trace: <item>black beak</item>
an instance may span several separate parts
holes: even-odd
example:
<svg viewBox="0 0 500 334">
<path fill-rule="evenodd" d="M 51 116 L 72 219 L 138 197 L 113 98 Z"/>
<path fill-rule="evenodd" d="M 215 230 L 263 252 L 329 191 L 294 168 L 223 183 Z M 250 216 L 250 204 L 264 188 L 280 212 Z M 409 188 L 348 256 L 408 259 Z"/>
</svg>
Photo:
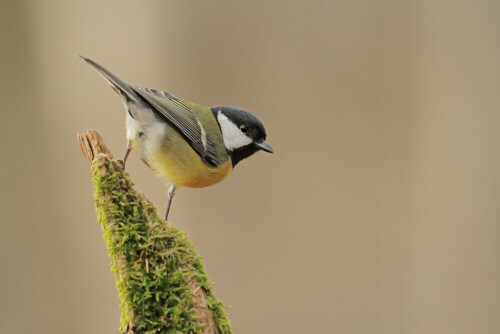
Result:
<svg viewBox="0 0 500 334">
<path fill-rule="evenodd" d="M 274 151 L 272 147 L 264 140 L 257 142 L 255 142 L 253 143 L 261 149 L 265 151 L 270 153 L 274 153 Z"/>
</svg>

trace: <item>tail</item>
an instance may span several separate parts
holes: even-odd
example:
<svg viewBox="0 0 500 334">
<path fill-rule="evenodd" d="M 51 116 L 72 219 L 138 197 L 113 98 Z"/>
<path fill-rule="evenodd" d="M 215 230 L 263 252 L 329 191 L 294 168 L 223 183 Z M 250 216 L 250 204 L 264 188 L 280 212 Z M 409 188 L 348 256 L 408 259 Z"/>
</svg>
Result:
<svg viewBox="0 0 500 334">
<path fill-rule="evenodd" d="M 95 69 L 108 83 L 117 93 L 121 95 L 125 95 L 128 99 L 132 101 L 139 102 L 141 99 L 128 84 L 127 84 L 110 72 L 100 65 L 93 61 L 80 55 L 79 57 L 83 59 Z"/>
</svg>

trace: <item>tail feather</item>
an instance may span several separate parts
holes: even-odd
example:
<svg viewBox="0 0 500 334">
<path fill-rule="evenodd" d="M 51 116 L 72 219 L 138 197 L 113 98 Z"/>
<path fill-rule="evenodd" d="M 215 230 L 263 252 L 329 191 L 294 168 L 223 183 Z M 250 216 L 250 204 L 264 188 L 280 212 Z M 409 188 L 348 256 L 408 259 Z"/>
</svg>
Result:
<svg viewBox="0 0 500 334">
<path fill-rule="evenodd" d="M 131 87 L 106 69 L 92 60 L 84 57 L 80 55 L 80 57 L 93 67 L 108 83 L 116 92 L 120 94 L 124 94 L 128 99 L 137 102 L 139 102 L 141 99 L 134 91 Z"/>
</svg>

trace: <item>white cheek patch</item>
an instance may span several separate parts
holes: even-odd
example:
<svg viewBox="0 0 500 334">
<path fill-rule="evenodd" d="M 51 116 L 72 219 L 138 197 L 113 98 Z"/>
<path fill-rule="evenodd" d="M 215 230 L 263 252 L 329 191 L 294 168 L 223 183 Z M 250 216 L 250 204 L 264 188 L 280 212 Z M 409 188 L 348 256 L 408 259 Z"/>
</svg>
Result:
<svg viewBox="0 0 500 334">
<path fill-rule="evenodd" d="M 219 111 L 217 115 L 217 118 L 221 128 L 224 144 L 227 149 L 231 151 L 238 148 L 248 145 L 252 143 L 252 139 L 244 134 L 232 121 Z"/>
</svg>

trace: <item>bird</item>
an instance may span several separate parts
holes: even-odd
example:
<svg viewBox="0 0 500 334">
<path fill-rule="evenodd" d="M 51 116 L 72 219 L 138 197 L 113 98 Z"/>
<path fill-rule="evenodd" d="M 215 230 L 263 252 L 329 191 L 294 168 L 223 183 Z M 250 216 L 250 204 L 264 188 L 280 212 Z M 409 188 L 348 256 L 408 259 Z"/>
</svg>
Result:
<svg viewBox="0 0 500 334">
<path fill-rule="evenodd" d="M 121 162 L 124 168 L 131 151 L 135 152 L 143 163 L 168 184 L 168 200 L 164 218 L 167 222 L 173 198 L 180 187 L 200 188 L 206 187 L 219 183 L 231 173 L 239 162 L 259 151 L 274 153 L 273 149 L 266 139 L 266 131 L 261 121 L 254 115 L 248 111 L 235 106 L 221 105 L 209 108 L 177 97 L 169 93 L 157 90 L 132 86 L 126 83 L 94 61 L 80 55 L 82 59 L 92 66 L 107 82 L 115 92 L 119 94 L 126 111 L 126 130 L 127 146 L 125 155 Z"/>
</svg>

